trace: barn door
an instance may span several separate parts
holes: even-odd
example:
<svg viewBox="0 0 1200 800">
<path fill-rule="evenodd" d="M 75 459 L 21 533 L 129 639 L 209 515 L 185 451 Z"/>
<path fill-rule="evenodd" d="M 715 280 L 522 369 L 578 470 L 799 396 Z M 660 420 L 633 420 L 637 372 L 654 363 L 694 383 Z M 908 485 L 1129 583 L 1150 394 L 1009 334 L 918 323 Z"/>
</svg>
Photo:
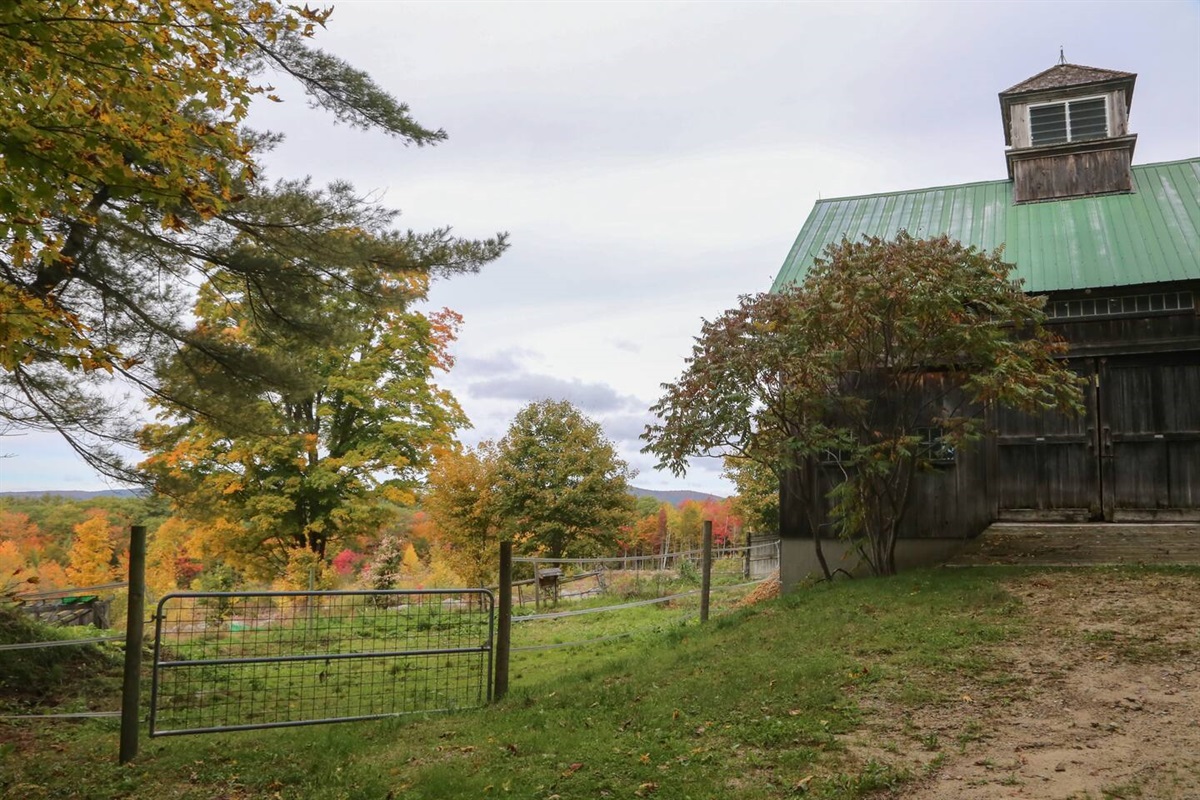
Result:
<svg viewBox="0 0 1200 800">
<path fill-rule="evenodd" d="M 1100 464 L 1102 479 L 1102 502 L 1105 519 L 1200 519 L 1200 352 L 1156 356 L 1134 356 L 1099 360 Z"/>
<path fill-rule="evenodd" d="M 1098 519 L 1102 514 L 1097 385 L 1097 363 L 1095 359 L 1071 359 L 1071 368 L 1087 381 L 1084 391 L 1085 415 L 1068 416 L 1053 412 L 1032 415 L 1001 408 L 996 415 L 996 461 L 995 479 L 1000 519 L 1076 520 Z"/>
</svg>

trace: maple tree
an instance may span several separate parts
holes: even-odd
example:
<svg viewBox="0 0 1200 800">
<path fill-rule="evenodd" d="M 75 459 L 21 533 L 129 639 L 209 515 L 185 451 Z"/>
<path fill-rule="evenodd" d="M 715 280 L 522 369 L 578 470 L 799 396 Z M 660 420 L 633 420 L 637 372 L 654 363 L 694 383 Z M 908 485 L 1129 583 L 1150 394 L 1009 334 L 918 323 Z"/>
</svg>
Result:
<svg viewBox="0 0 1200 800">
<path fill-rule="evenodd" d="M 622 549 L 635 555 L 651 555 L 659 552 L 665 537 L 665 520 L 662 533 L 659 524 L 659 513 L 657 509 L 651 512 L 639 515 L 622 533 L 620 544 Z"/>
<path fill-rule="evenodd" d="M 331 562 L 331 566 L 337 575 L 343 578 L 351 577 L 358 569 L 363 559 L 362 555 L 348 548 L 345 548 L 334 556 Z"/>
<path fill-rule="evenodd" d="M 496 466 L 498 454 L 493 443 L 485 441 L 477 446 L 447 449 L 439 452 L 427 478 L 423 505 L 435 529 L 440 546 L 439 557 L 469 586 L 486 586 L 492 582 L 498 567 L 497 547 L 502 533 L 501 521 L 496 505 Z"/>
<path fill-rule="evenodd" d="M 702 545 L 704 514 L 701 504 L 693 500 L 688 500 L 679 505 L 676 514 L 669 514 L 668 519 L 673 550 L 681 552 L 700 549 Z"/>
<path fill-rule="evenodd" d="M 242 350 L 205 338 L 184 322 L 193 287 L 215 274 L 260 288 L 266 301 L 256 312 L 286 322 L 294 287 L 343 289 L 323 271 L 322 257 L 292 259 L 289 272 L 277 273 L 275 263 L 243 257 L 243 247 L 302 249 L 309 239 L 338 230 L 343 240 L 353 243 L 357 231 L 325 207 L 316 213 L 295 184 L 273 192 L 263 187 L 257 159 L 278 137 L 253 133 L 242 124 L 254 98 L 276 99 L 263 77 L 271 72 L 298 82 L 313 103 L 332 112 L 338 122 L 381 131 L 416 146 L 440 142 L 445 132 L 425 128 L 365 74 L 310 43 L 330 12 L 259 0 L 27 0 L 0 6 L 0 378 L 0 421 L 58 431 L 94 467 L 117 478 L 137 479 L 112 447 L 133 433 L 121 423 L 128 403 L 101 389 L 114 374 L 139 391 L 162 393 L 154 374 L 155 361 L 181 346 L 204 347 L 225 370 L 253 380 L 257 363 Z M 264 210 L 261 197 L 274 194 L 293 198 Z M 375 266 L 382 271 L 403 269 L 382 253 Z M 329 192 L 348 202 L 349 189 L 335 185 Z M 444 246 L 456 245 L 441 231 Z"/>
<path fill-rule="evenodd" d="M 375 532 L 392 515 L 392 504 L 411 504 L 413 489 L 437 448 L 446 447 L 466 420 L 453 397 L 434 382 L 435 374 L 453 365 L 449 350 L 460 320 L 452 311 L 421 313 L 411 307 L 425 297 L 431 276 L 475 269 L 502 251 L 502 243 L 454 240 L 444 234 L 395 236 L 386 229 L 393 216 L 339 194 L 321 196 L 297 185 L 265 206 L 307 203 L 317 210 L 333 205 L 339 222 L 321 235 L 308 234 L 305 254 L 241 242 L 238 258 L 273 264 L 276 282 L 290 283 L 289 291 L 276 293 L 259 282 L 250 285 L 226 270 L 215 271 L 198 292 L 193 340 L 160 366 L 157 378 L 166 395 L 153 401 L 162 421 L 144 428 L 140 442 L 150 456 L 141 466 L 189 519 L 222 526 L 222 548 L 252 573 L 267 576 L 286 569 L 301 548 L 324 560 L 328 544 Z M 257 364 L 253 382 L 228 372 L 208 342 L 217 342 L 217 350 L 238 349 Z M 299 259 L 311 260 L 323 255 L 319 280 L 294 267 Z M 273 305 L 277 314 L 263 314 L 260 309 Z"/>
<path fill-rule="evenodd" d="M 632 472 L 596 423 L 567 401 L 545 400 L 529 404 L 519 411 L 497 447 L 495 474 L 495 507 L 505 531 L 523 552 L 543 554 L 551 558 L 601 556 L 614 550 L 620 528 L 628 522 L 635 503 L 627 491 Z"/>
<path fill-rule="evenodd" d="M 735 456 L 757 461 L 789 480 L 808 517 L 808 531 L 815 531 L 826 506 L 839 534 L 851 542 L 875 573 L 894 574 L 897 528 L 909 505 L 916 475 L 982 435 L 985 408 L 994 405 L 1033 411 L 1052 408 L 1071 413 L 1081 408 L 1078 380 L 1062 361 L 1066 345 L 1044 327 L 1043 299 L 1022 293 L 1000 251 L 986 254 L 944 237 L 922 240 L 901 232 L 893 241 L 870 237 L 832 245 L 802 282 L 777 293 L 743 297 L 738 307 L 703 325 L 683 373 L 653 408 L 660 421 L 647 427 L 645 450 L 659 456 L 660 464 L 682 474 L 690 456 Z M 834 488 L 822 497 L 821 480 L 833 470 Z"/>
<path fill-rule="evenodd" d="M 148 588 L 158 596 L 174 590 L 190 588 L 190 580 L 199 572 L 199 565 L 191 552 L 192 529 L 184 519 L 172 516 L 161 523 L 148 536 L 145 573 L 145 581 Z"/>
<path fill-rule="evenodd" d="M 36 588 L 44 591 L 58 589 L 71 588 L 71 582 L 67 576 L 65 569 L 57 561 L 43 561 L 37 565 L 36 570 L 37 581 Z"/>
<path fill-rule="evenodd" d="M 26 513 L 12 511 L 0 509 L 0 541 L 11 544 L 15 551 L 20 553 L 23 558 L 35 564 L 47 542 L 46 537 Z"/>
<path fill-rule="evenodd" d="M 29 586 L 28 579 L 33 573 L 26 574 L 26 560 L 14 541 L 0 541 L 0 597 L 16 592 Z"/>
<path fill-rule="evenodd" d="M 76 587 L 102 585 L 118 579 L 118 569 L 113 562 L 116 555 L 114 543 L 114 528 L 107 513 L 100 510 L 92 510 L 84 521 L 74 527 L 74 537 L 69 552 L 69 562 L 66 569 L 67 579 Z"/>
<path fill-rule="evenodd" d="M 518 413 L 500 443 L 484 442 L 473 448 L 451 448 L 440 452 L 429 474 L 423 504 L 437 532 L 436 560 L 448 565 L 469 585 L 487 585 L 493 580 L 497 566 L 497 544 L 502 540 L 513 540 L 516 552 L 553 558 L 596 556 L 614 552 L 622 538 L 628 538 L 635 503 L 628 493 L 629 469 L 598 426 L 567 401 L 546 400 L 529 404 Z"/>
</svg>

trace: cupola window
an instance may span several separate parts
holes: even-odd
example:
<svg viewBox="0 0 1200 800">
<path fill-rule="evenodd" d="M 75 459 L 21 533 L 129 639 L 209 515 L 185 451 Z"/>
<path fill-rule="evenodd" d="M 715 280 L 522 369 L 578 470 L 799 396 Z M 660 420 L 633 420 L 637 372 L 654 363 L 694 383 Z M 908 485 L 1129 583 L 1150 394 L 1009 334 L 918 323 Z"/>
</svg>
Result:
<svg viewBox="0 0 1200 800">
<path fill-rule="evenodd" d="M 1030 106 L 1029 113 L 1032 146 L 1037 146 L 1104 138 L 1108 136 L 1108 117 L 1106 96 L 1088 98 Z"/>
</svg>

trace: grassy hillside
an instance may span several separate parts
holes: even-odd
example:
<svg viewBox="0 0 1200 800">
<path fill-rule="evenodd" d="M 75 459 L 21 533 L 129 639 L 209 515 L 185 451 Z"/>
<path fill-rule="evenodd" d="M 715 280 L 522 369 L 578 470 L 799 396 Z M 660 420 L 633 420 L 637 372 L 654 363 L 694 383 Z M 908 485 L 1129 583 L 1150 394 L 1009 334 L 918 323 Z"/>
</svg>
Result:
<svg viewBox="0 0 1200 800">
<path fill-rule="evenodd" d="M 27 798 L 377 798 L 697 798 L 849 798 L 914 791 L 957 759 L 980 760 L 971 753 L 987 739 L 993 714 L 1030 701 L 1030 679 L 1014 667 L 1014 654 L 1043 634 L 1027 595 L 1012 586 L 1059 581 L 1058 572 L 968 571 L 918 572 L 886 580 L 863 580 L 821 585 L 763 605 L 725 615 L 707 627 L 678 627 L 584 650 L 526 654 L 514 663 L 514 691 L 505 701 L 483 710 L 450 715 L 309 728 L 146 741 L 136 766 L 117 768 L 115 723 L 0 728 L 0 795 Z M 1195 629 L 1181 639 L 1142 648 L 1135 633 L 1098 636 L 1055 629 L 1056 640 L 1076 642 L 1089 662 L 1100 652 L 1153 664 L 1198 652 Z M 1161 578 L 1163 596 L 1195 596 L 1200 577 L 1196 571 L 1156 571 L 1091 572 L 1080 585 L 1090 587 L 1110 574 L 1127 583 Z M 978 786 L 1010 787 L 1024 781 L 1015 771 L 985 774 Z M 1081 797 L 1140 797 L 1127 787 L 1122 794 L 1077 794 Z"/>
</svg>

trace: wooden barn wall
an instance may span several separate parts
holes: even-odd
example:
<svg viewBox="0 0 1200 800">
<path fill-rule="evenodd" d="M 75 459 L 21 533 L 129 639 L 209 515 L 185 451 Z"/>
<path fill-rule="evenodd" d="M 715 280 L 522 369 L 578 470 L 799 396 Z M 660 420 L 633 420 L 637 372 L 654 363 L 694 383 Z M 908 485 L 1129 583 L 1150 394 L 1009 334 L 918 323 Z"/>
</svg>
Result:
<svg viewBox="0 0 1200 800">
<path fill-rule="evenodd" d="M 1106 519 L 1152 518 L 1154 513 L 1179 514 L 1200 508 L 1200 352 L 1187 353 L 1108 358 L 1102 362 L 1099 407 L 1102 423 L 1100 447 L 1102 455 Z"/>
<path fill-rule="evenodd" d="M 989 449 L 984 441 L 976 441 L 958 449 L 953 463 L 937 464 L 915 476 L 908 511 L 901 520 L 899 534 L 900 538 L 962 538 L 976 535 L 995 518 L 995 503 L 986 490 L 991 464 Z M 781 535 L 786 538 L 811 538 L 815 524 L 824 539 L 836 537 L 830 518 L 832 505 L 827 495 L 840 481 L 842 474 L 838 465 L 808 463 L 786 476 L 781 487 Z M 811 507 L 818 509 L 812 520 L 805 511 Z"/>
<path fill-rule="evenodd" d="M 985 442 L 976 442 L 958 451 L 955 464 L 937 466 L 915 477 L 909 510 L 901 522 L 899 532 L 900 538 L 968 538 L 977 535 L 995 519 L 995 503 L 986 490 L 990 465 L 989 450 Z M 808 465 L 800 468 L 816 473 L 817 494 L 813 499 L 807 499 L 799 476 L 794 474 L 781 486 L 781 535 L 785 538 L 811 538 L 813 531 L 806 510 L 806 501 L 818 505 L 817 524 L 822 538 L 837 538 L 830 519 L 831 505 L 827 498 L 829 491 L 837 484 L 840 474 L 835 467 L 824 465 Z"/>
<path fill-rule="evenodd" d="M 1070 354 L 1072 358 L 1092 356 L 1167 352 L 1200 349 L 1200 316 L 1193 312 L 1129 318 L 1109 318 L 1051 323 L 1050 328 L 1070 343 Z M 1196 294 L 1200 300 L 1200 290 Z"/>
<path fill-rule="evenodd" d="M 1077 417 L 1052 411 L 1030 414 L 1007 408 L 996 408 L 991 411 L 989 425 L 993 432 L 987 443 L 995 465 L 992 479 L 984 488 L 1000 517 L 1020 518 L 1029 515 L 1045 518 L 1081 521 L 1100 516 L 1100 473 L 1095 450 L 1097 443 L 1097 415 L 1094 399 L 1095 359 L 1073 360 L 1072 367 L 1087 383 L 1083 390 L 1085 412 Z M 1013 509 L 1023 509 L 1023 513 L 1006 513 Z"/>
<path fill-rule="evenodd" d="M 1191 292 L 1193 308 L 1089 318 L 1050 320 L 1050 328 L 1069 342 L 1071 367 L 1088 381 L 1084 393 L 1085 414 L 1077 418 L 1051 412 L 1033 416 L 1004 411 L 995 413 L 995 435 L 990 442 L 996 461 L 995 476 L 989 485 L 1000 519 L 1080 520 L 1193 519 L 1200 513 L 1200 315 L 1193 304 L 1200 299 L 1200 281 L 1182 282 L 1056 293 L 1047 298 L 1051 302 L 1134 297 L 1141 308 L 1151 295 Z"/>
<path fill-rule="evenodd" d="M 993 435 L 960 450 L 953 466 L 940 466 L 917 477 L 910 513 L 902 521 L 900 533 L 903 538 L 955 538 L 976 536 L 1007 507 L 1028 508 L 1045 518 L 1108 519 L 1169 518 L 1153 516 L 1156 509 L 1200 509 L 1200 314 L 1195 309 L 1087 319 L 1056 319 L 1050 325 L 1071 344 L 1071 366 L 1088 381 L 1085 415 L 1073 418 L 1053 413 L 1030 416 L 1007 411 L 994 414 L 988 422 Z M 790 538 L 811 538 L 813 531 L 805 510 L 804 473 L 819 490 L 808 502 L 818 507 L 817 526 L 824 537 L 833 537 L 825 495 L 839 477 L 834 467 L 808 465 L 781 486 L 781 535 Z M 1190 291 L 1200 303 L 1200 280 L 1053 294 L 1049 300 L 1140 295 L 1168 291 Z"/>
<path fill-rule="evenodd" d="M 1013 200 L 1017 203 L 1126 191 L 1132 191 L 1131 150 L 1124 148 L 1050 155 L 1038 158 L 1018 159 L 1013 160 Z"/>
</svg>

